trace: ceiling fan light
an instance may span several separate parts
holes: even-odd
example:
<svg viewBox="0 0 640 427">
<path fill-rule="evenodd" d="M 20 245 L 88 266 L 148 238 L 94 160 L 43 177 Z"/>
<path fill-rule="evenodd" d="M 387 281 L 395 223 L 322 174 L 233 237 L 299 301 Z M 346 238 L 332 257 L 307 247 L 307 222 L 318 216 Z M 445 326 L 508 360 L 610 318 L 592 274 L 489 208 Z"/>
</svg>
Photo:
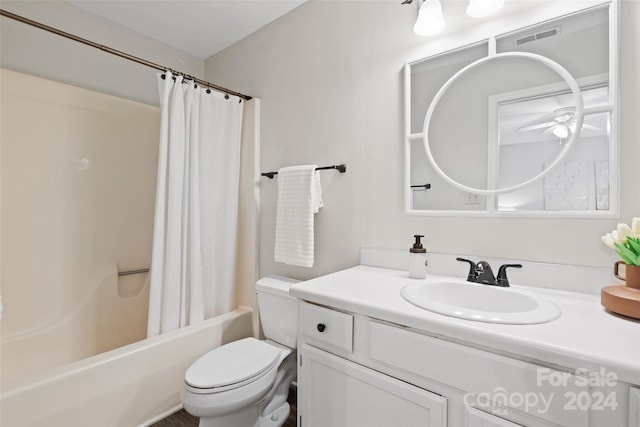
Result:
<svg viewBox="0 0 640 427">
<path fill-rule="evenodd" d="M 440 0 L 424 0 L 420 6 L 417 20 L 413 28 L 414 32 L 418 35 L 423 36 L 431 36 L 439 33 L 445 28 L 445 23 L 442 11 Z"/>
<path fill-rule="evenodd" d="M 504 0 L 470 0 L 468 6 L 466 10 L 467 15 L 474 18 L 479 18 L 488 16 L 493 14 L 499 11 L 504 5 Z"/>
<path fill-rule="evenodd" d="M 556 137 L 561 138 L 567 138 L 569 134 L 569 129 L 567 126 L 563 125 L 559 125 L 555 126 L 552 132 Z"/>
</svg>

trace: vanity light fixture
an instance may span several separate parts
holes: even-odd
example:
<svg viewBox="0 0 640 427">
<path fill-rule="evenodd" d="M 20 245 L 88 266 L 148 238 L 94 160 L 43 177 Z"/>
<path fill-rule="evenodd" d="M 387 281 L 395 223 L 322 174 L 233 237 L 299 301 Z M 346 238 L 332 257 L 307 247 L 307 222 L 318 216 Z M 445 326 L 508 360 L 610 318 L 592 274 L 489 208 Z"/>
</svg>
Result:
<svg viewBox="0 0 640 427">
<path fill-rule="evenodd" d="M 476 18 L 485 17 L 493 14 L 499 11 L 504 5 L 504 0 L 470 0 L 468 6 L 466 10 L 467 15 L 471 17 Z"/>
<path fill-rule="evenodd" d="M 431 36 L 440 33 L 444 28 L 446 24 L 445 23 L 442 11 L 440 0 L 418 0 L 420 3 L 418 17 L 414 25 L 413 29 L 416 34 L 423 36 Z"/>
<path fill-rule="evenodd" d="M 419 4 L 419 8 L 418 17 L 414 25 L 413 29 L 416 34 L 423 36 L 431 36 L 440 33 L 446 26 L 442 11 L 441 0 L 418 0 Z M 497 12 L 504 6 L 504 0 L 470 0 L 466 12 L 470 17 L 476 18 L 488 16 Z M 405 0 L 400 4 L 411 4 L 414 0 Z"/>
</svg>

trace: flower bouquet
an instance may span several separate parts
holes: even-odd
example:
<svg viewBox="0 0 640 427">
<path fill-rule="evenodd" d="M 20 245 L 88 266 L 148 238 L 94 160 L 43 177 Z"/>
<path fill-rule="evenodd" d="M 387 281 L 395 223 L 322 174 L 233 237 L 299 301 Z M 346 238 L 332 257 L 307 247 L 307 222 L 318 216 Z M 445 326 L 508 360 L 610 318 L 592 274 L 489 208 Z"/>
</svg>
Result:
<svg viewBox="0 0 640 427">
<path fill-rule="evenodd" d="M 640 216 L 632 219 L 632 225 L 630 228 L 627 224 L 621 223 L 618 224 L 617 229 L 602 236 L 602 239 L 605 244 L 615 250 L 622 260 L 628 265 L 640 267 Z"/>
<path fill-rule="evenodd" d="M 615 230 L 602 236 L 602 241 L 608 246 L 615 250 L 621 260 L 614 263 L 614 274 L 616 278 L 625 281 L 625 286 L 616 285 L 603 288 L 601 295 L 601 302 L 604 307 L 613 312 L 634 318 L 640 319 L 640 217 L 634 217 L 631 226 L 620 222 Z M 619 270 L 620 265 L 624 265 L 624 277 Z"/>
</svg>

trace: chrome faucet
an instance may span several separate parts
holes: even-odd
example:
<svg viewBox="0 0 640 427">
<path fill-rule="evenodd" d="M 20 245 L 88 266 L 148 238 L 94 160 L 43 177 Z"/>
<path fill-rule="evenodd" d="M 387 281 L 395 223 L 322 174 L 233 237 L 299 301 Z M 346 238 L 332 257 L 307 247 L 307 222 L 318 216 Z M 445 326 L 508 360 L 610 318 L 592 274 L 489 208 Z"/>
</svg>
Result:
<svg viewBox="0 0 640 427">
<path fill-rule="evenodd" d="M 484 284 L 493 286 L 508 287 L 510 286 L 507 276 L 507 268 L 522 268 L 522 264 L 504 264 L 499 269 L 497 278 L 495 277 L 493 272 L 489 263 L 485 261 L 480 261 L 476 263 L 470 260 L 462 258 L 456 258 L 457 261 L 469 263 L 470 269 L 467 277 L 467 281 L 471 282 Z"/>
</svg>

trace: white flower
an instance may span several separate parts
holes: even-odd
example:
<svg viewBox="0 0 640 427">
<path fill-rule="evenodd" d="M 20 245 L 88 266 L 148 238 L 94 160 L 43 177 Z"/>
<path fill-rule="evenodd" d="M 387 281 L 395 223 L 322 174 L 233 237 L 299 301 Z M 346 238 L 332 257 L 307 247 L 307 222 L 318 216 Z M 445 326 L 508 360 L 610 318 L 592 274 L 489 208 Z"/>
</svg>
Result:
<svg viewBox="0 0 640 427">
<path fill-rule="evenodd" d="M 607 233 L 601 237 L 602 240 L 606 245 L 615 250 L 616 249 L 611 233 Z"/>
<path fill-rule="evenodd" d="M 610 233 L 613 241 L 615 243 L 622 244 L 623 242 L 620 238 L 618 233 L 617 230 L 615 230 Z"/>
<path fill-rule="evenodd" d="M 601 237 L 602 241 L 608 246 L 613 249 L 626 264 L 640 267 L 640 217 L 633 218 L 631 227 L 623 223 L 618 223 L 616 229 L 611 232 L 606 234 Z"/>
<path fill-rule="evenodd" d="M 618 243 L 622 243 L 626 242 L 628 236 L 634 237 L 634 234 L 631 228 L 627 225 L 623 223 L 619 223 L 617 226 L 617 233 L 618 239 L 621 241 Z"/>
</svg>

